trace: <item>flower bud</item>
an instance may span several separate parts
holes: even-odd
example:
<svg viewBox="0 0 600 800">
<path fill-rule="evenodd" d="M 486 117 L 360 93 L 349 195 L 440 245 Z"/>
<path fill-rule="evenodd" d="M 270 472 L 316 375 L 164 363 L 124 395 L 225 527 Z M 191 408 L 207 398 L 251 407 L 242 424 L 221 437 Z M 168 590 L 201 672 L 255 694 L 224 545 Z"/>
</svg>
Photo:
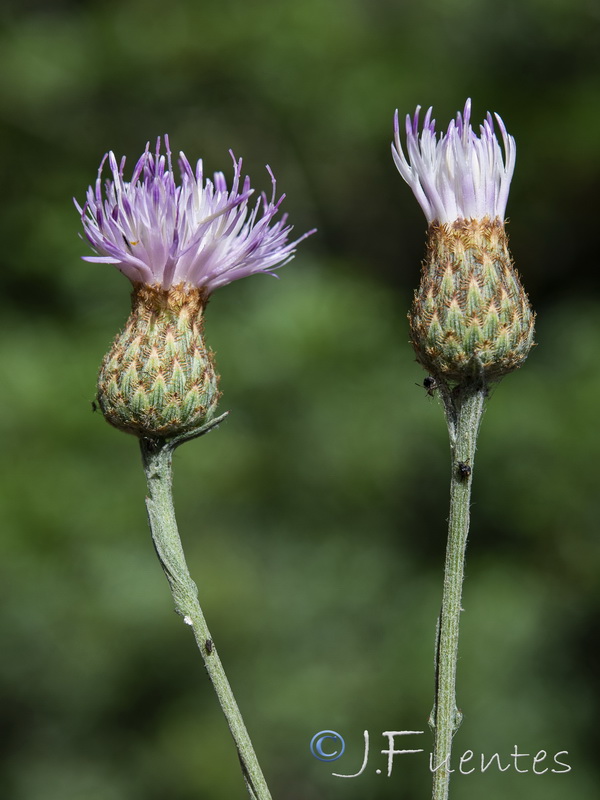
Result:
<svg viewBox="0 0 600 800">
<path fill-rule="evenodd" d="M 401 144 L 398 113 L 395 117 L 395 132 L 392 154 L 399 172 L 412 189 L 429 223 L 426 260 L 423 265 L 421 281 L 409 316 L 412 342 L 418 360 L 435 378 L 451 383 L 460 383 L 475 378 L 487 381 L 497 380 L 522 364 L 533 344 L 534 316 L 510 256 L 504 224 L 504 217 L 516 156 L 516 145 L 497 113 L 494 118 L 502 136 L 503 150 L 496 135 L 494 119 L 489 113 L 480 128 L 480 136 L 475 135 L 470 123 L 471 101 L 467 100 L 464 109 L 438 138 L 430 107 L 420 131 L 418 106 L 413 117 L 406 117 L 406 156 Z"/>
</svg>

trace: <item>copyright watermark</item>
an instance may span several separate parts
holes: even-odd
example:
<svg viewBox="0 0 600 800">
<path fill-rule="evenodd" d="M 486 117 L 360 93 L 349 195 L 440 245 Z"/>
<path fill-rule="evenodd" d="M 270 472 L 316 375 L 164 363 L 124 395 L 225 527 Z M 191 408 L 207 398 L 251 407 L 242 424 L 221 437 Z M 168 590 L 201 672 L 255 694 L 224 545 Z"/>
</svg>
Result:
<svg viewBox="0 0 600 800">
<path fill-rule="evenodd" d="M 446 765 L 446 760 L 436 764 L 433 759 L 433 754 L 429 754 L 429 771 L 433 773 L 448 766 L 451 773 L 456 772 L 466 775 L 476 772 L 484 773 L 489 770 L 503 772 L 532 773 L 538 776 L 547 773 L 562 774 L 570 772 L 572 768 L 567 761 L 568 751 L 564 750 L 551 754 L 543 749 L 534 754 L 519 751 L 518 745 L 515 745 L 512 752 L 504 755 L 498 753 L 488 754 L 481 753 L 477 754 L 471 749 L 455 757 L 450 765 Z M 310 753 L 320 761 L 329 762 L 337 761 L 344 754 L 346 747 L 345 740 L 341 734 L 332 730 L 322 730 L 313 736 L 310 743 Z M 424 753 L 424 748 L 397 749 L 396 737 L 410 737 L 423 735 L 425 731 L 384 731 L 381 735 L 387 739 L 387 747 L 375 752 L 387 757 L 385 763 L 387 776 L 391 777 L 396 756 Z M 332 773 L 332 776 L 340 778 L 355 778 L 366 772 L 369 761 L 370 743 L 369 731 L 364 730 L 364 748 L 362 762 L 358 771 L 350 774 Z M 374 772 L 379 775 L 384 771 L 377 767 Z"/>
<path fill-rule="evenodd" d="M 345 741 L 339 733 L 329 730 L 319 732 L 313 736 L 310 745 L 310 750 L 313 756 L 319 760 L 331 762 L 336 760 L 342 756 L 345 750 Z"/>
</svg>

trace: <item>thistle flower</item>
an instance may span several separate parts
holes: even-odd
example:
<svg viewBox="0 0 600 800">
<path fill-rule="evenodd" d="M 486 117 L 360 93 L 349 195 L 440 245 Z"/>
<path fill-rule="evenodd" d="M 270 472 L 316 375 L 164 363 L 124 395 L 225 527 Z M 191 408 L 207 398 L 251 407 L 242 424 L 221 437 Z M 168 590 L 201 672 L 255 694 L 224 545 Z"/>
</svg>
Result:
<svg viewBox="0 0 600 800">
<path fill-rule="evenodd" d="M 419 134 L 419 106 L 412 118 L 406 117 L 407 158 L 402 148 L 397 110 L 395 116 L 395 133 L 392 154 L 399 172 L 412 189 L 429 223 L 427 250 L 420 286 L 416 293 L 410 314 L 411 338 L 418 360 L 431 374 L 443 380 L 457 383 L 476 376 L 494 381 L 521 365 L 532 346 L 534 316 L 511 259 L 504 224 L 504 217 L 516 155 L 516 145 L 499 116 L 495 114 L 504 147 L 504 152 L 495 133 L 494 120 L 489 112 L 477 137 L 470 124 L 471 101 L 467 100 L 464 110 L 450 124 L 446 133 L 437 135 L 431 107 L 427 113 Z"/>
<path fill-rule="evenodd" d="M 249 201 L 253 193 L 248 176 L 242 182 L 242 161 L 233 157 L 234 173 L 230 190 L 222 172 L 215 173 L 213 181 L 204 177 L 201 159 L 194 170 L 183 153 L 179 155 L 181 182 L 176 184 L 168 139 L 165 135 L 166 156 L 162 154 L 160 137 L 153 154 L 147 145 L 128 182 L 124 177 L 125 157 L 119 163 L 111 151 L 102 160 L 95 185 L 88 188 L 83 208 L 75 201 L 86 236 L 97 255 L 83 257 L 85 261 L 113 264 L 133 283 L 132 312 L 125 327 L 102 362 L 98 382 L 98 401 L 105 418 L 116 427 L 143 437 L 165 438 L 198 428 L 213 416 L 219 396 L 212 352 L 205 347 L 203 336 L 203 312 L 210 294 L 219 287 L 255 273 L 269 273 L 292 260 L 297 244 L 314 231 L 308 232 L 295 241 L 288 241 L 292 228 L 287 223 L 287 214 L 276 220 L 284 195 L 276 199 L 276 180 L 268 167 L 273 189 L 271 199 L 262 194 L 251 208 Z M 111 175 L 102 185 L 102 175 L 107 160 Z"/>
</svg>

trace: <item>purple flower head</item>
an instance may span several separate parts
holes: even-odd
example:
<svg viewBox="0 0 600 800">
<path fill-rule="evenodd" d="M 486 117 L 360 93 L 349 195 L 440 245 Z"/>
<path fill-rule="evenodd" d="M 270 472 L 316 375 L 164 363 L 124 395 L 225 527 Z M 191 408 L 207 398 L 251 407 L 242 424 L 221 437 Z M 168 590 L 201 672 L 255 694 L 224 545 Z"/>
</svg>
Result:
<svg viewBox="0 0 600 800">
<path fill-rule="evenodd" d="M 215 173 L 213 181 L 203 176 L 202 160 L 197 161 L 195 172 L 183 153 L 178 156 L 181 180 L 178 185 L 174 176 L 168 137 L 164 136 L 166 156 L 160 153 L 161 141 L 159 136 L 154 155 L 148 145 L 135 167 L 130 182 L 124 179 L 125 157 L 118 163 L 112 150 L 102 159 L 95 185 L 88 188 L 83 208 L 75 201 L 82 220 L 86 237 L 98 255 L 83 257 L 86 261 L 113 264 L 133 282 L 160 286 L 165 289 L 182 283 L 203 289 L 207 294 L 235 280 L 259 272 L 269 272 L 287 263 L 294 257 L 296 245 L 314 230 L 292 242 L 287 241 L 292 227 L 286 224 L 287 214 L 274 221 L 285 195 L 276 200 L 276 181 L 269 167 L 273 190 L 269 200 L 263 192 L 252 207 L 248 201 L 254 191 L 247 176 L 242 183 L 242 160 L 236 160 L 232 153 L 234 173 L 230 191 L 222 172 Z M 107 160 L 111 174 L 102 185 L 102 172 Z"/>
<path fill-rule="evenodd" d="M 412 189 L 429 222 L 451 223 L 459 219 L 504 219 L 510 184 L 515 165 L 516 149 L 514 138 L 508 134 L 501 118 L 496 113 L 495 117 L 504 145 L 504 154 L 496 136 L 492 115 L 488 113 L 477 137 L 470 124 L 471 102 L 468 98 L 462 114 L 458 111 L 456 119 L 450 122 L 447 132 L 436 137 L 435 121 L 432 117 L 432 108 L 428 109 L 419 134 L 419 105 L 412 119 L 408 114 L 406 120 L 407 158 L 404 154 L 400 140 L 398 110 L 395 114 L 395 141 L 392 145 L 392 155 L 399 172 Z"/>
</svg>

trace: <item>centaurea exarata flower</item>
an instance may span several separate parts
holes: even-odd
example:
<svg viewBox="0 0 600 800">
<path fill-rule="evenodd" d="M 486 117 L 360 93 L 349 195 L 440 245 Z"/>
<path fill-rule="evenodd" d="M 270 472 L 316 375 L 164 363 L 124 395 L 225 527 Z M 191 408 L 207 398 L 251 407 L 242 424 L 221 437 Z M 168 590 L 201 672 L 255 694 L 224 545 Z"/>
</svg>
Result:
<svg viewBox="0 0 600 800">
<path fill-rule="evenodd" d="M 210 294 L 219 287 L 255 273 L 269 273 L 293 259 L 297 244 L 313 231 L 291 242 L 287 214 L 277 219 L 284 196 L 276 197 L 276 180 L 268 167 L 273 189 L 271 199 L 263 194 L 251 205 L 252 190 L 248 176 L 242 180 L 242 161 L 233 157 L 234 173 L 230 189 L 222 172 L 215 173 L 213 181 L 204 176 L 201 159 L 194 170 L 182 152 L 179 157 L 180 182 L 176 183 L 168 140 L 165 135 L 166 156 L 162 154 L 160 137 L 153 154 L 148 145 L 134 168 L 130 181 L 124 178 L 125 157 L 119 162 L 111 151 L 102 160 L 95 185 L 88 188 L 83 208 L 76 202 L 87 238 L 97 254 L 83 260 L 115 265 L 133 284 L 132 312 L 124 331 L 118 336 L 102 364 L 98 387 L 98 402 L 107 420 L 117 427 L 140 436 L 164 438 L 199 427 L 212 417 L 219 397 L 212 355 L 203 342 L 203 311 Z M 103 182 L 103 171 L 107 162 L 111 175 Z"/>
<path fill-rule="evenodd" d="M 164 137 L 166 156 L 162 154 L 160 137 L 152 154 L 148 146 L 134 168 L 130 181 L 124 178 L 125 158 L 118 162 L 112 151 L 103 158 L 95 186 L 89 187 L 83 208 L 76 201 L 86 236 L 97 254 L 84 260 L 115 265 L 133 283 L 132 310 L 126 324 L 101 363 L 96 399 L 107 421 L 119 429 L 138 436 L 148 488 L 146 506 L 155 550 L 168 580 L 177 613 L 190 626 L 234 740 L 247 790 L 252 800 L 272 800 L 269 790 L 201 607 L 196 586 L 189 572 L 177 527 L 172 495 L 172 454 L 177 447 L 212 430 L 228 415 L 215 416 L 219 393 L 213 355 L 203 340 L 203 318 L 205 306 L 212 291 L 240 278 L 260 272 L 269 273 L 293 259 L 296 245 L 312 231 L 292 242 L 285 214 L 277 219 L 283 197 L 277 199 L 275 178 L 267 167 L 273 185 L 271 198 L 263 194 L 251 203 L 252 189 L 248 178 L 242 179 L 242 162 L 233 158 L 234 173 L 230 188 L 221 172 L 211 179 L 204 177 L 201 160 L 194 170 L 182 152 L 179 158 L 180 181 L 175 179 L 168 139 Z M 104 165 L 109 164 L 109 177 L 103 182 Z"/>
<path fill-rule="evenodd" d="M 451 769 L 452 740 L 463 717 L 456 703 L 456 678 L 465 553 L 470 522 L 471 490 L 478 433 L 490 384 L 521 365 L 532 347 L 534 316 L 509 254 L 504 218 L 516 153 L 515 143 L 498 115 L 495 120 L 501 134 L 503 148 L 496 136 L 494 118 L 488 113 L 477 137 L 470 124 L 471 100 L 450 124 L 446 133 L 437 134 L 431 108 L 427 113 L 420 131 L 418 110 L 406 119 L 406 156 L 401 145 L 397 111 L 392 155 L 399 172 L 412 189 L 429 223 L 427 249 L 420 282 L 409 316 L 412 343 L 419 361 L 431 375 L 424 383 L 430 393 L 438 392 L 443 403 L 449 434 L 451 457 L 450 508 L 441 612 L 437 624 L 435 671 L 436 692 L 430 722 L 434 737 L 432 760 L 433 800 L 447 800 Z"/>
<path fill-rule="evenodd" d="M 406 116 L 406 156 L 401 145 L 398 112 L 395 116 L 395 132 L 392 154 L 399 172 L 412 189 L 429 223 L 427 253 L 421 280 L 410 315 L 412 341 L 419 362 L 436 378 L 452 382 L 475 376 L 494 381 L 519 366 L 525 359 L 533 343 L 533 313 L 511 260 L 504 224 L 504 218 L 516 156 L 516 145 L 499 116 L 495 115 L 504 149 L 497 138 L 493 116 L 489 112 L 477 136 L 470 124 L 471 101 L 467 100 L 463 114 L 459 112 L 444 134 L 437 134 L 430 107 L 419 131 L 419 106 L 413 117 Z"/>
</svg>

